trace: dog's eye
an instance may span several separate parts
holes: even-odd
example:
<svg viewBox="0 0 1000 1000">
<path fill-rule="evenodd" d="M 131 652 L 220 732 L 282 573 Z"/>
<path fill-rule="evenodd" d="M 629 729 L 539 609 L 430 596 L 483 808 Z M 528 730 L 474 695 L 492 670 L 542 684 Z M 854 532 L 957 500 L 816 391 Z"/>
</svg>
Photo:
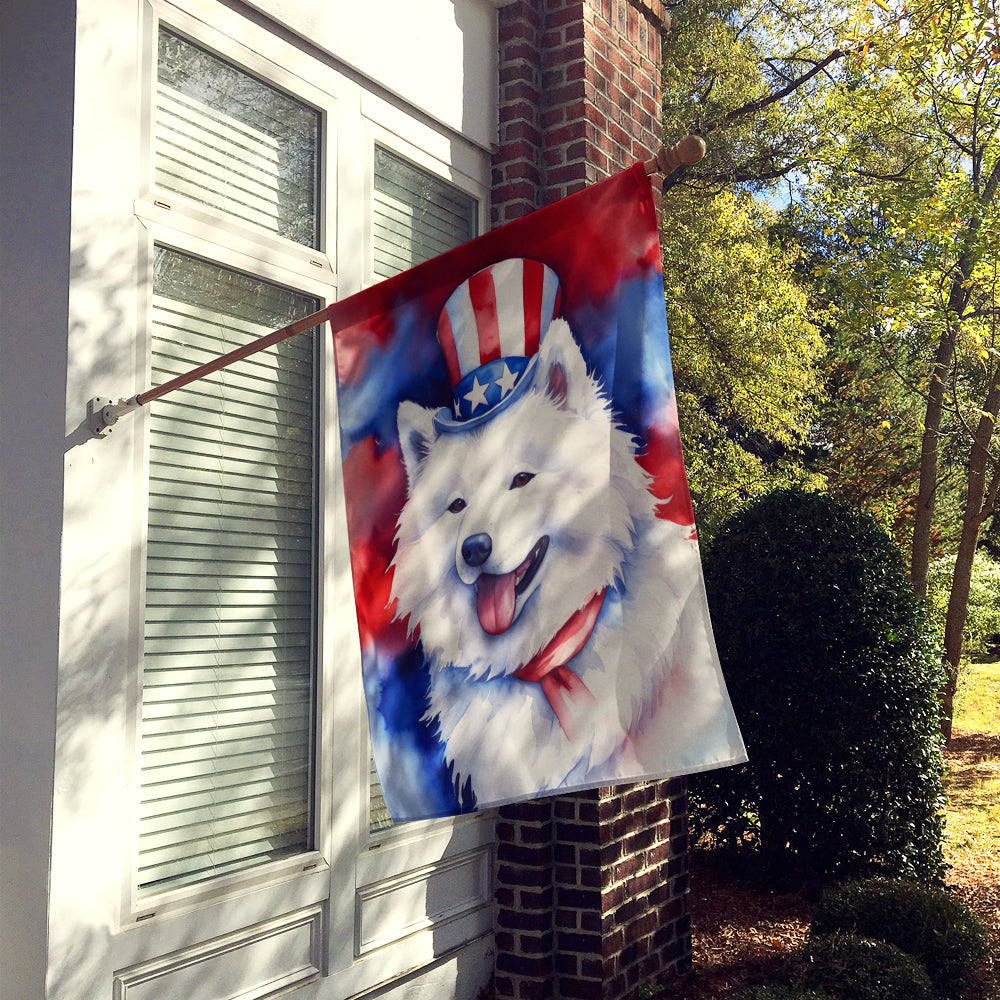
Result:
<svg viewBox="0 0 1000 1000">
<path fill-rule="evenodd" d="M 460 497 L 452 501 L 452 503 L 447 508 L 450 513 L 457 513 L 463 510 L 467 506 L 466 501 Z"/>
<path fill-rule="evenodd" d="M 518 489 L 525 486 L 534 478 L 534 474 L 527 472 L 520 472 L 515 475 L 511 483 L 510 489 Z"/>
</svg>

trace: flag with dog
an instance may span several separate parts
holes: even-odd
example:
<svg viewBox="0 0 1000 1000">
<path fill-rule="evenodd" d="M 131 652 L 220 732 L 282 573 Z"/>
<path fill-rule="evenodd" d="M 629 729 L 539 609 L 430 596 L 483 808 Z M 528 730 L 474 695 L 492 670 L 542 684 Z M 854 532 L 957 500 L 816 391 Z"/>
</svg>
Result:
<svg viewBox="0 0 1000 1000">
<path fill-rule="evenodd" d="M 743 761 L 746 755 L 715 652 L 675 412 L 656 218 L 649 181 L 641 164 L 406 272 L 332 307 L 348 537 L 373 751 L 386 802 L 395 821 L 446 815 L 564 791 L 704 770 Z"/>
</svg>

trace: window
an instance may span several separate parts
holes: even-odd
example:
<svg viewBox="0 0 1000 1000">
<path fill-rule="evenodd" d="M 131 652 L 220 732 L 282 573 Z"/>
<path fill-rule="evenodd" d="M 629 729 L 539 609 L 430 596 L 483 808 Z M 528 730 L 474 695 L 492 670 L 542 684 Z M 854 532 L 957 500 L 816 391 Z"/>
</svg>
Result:
<svg viewBox="0 0 1000 1000">
<path fill-rule="evenodd" d="M 481 220 L 489 187 L 488 102 L 471 103 L 462 82 L 471 66 L 476 96 L 492 88 L 493 14 L 477 0 L 432 15 L 452 40 L 419 104 L 390 86 L 413 47 L 401 22 L 379 24 L 380 45 L 365 44 L 378 13 L 338 19 L 323 3 L 128 0 L 92 5 L 64 69 L 76 68 L 71 253 L 65 364 L 66 398 L 79 423 L 67 439 L 60 586 L 57 793 L 52 801 L 49 977 L 57 992 L 91 995 L 90 983 L 121 1000 L 153 997 L 271 997 L 296 989 L 325 1000 L 385 992 L 444 992 L 481 974 L 490 960 L 492 816 L 466 816 L 369 834 L 368 741 L 336 418 L 337 378 L 328 324 L 132 411 L 102 442 L 90 441 L 81 408 L 96 395 L 125 398 L 374 282 L 374 146 L 474 204 Z M 412 260 L 433 251 L 406 249 Z"/>
<path fill-rule="evenodd" d="M 375 274 L 380 278 L 387 278 L 472 239 L 477 235 L 477 203 L 471 196 L 414 165 L 382 146 L 376 145 L 374 163 L 373 249 Z"/>
<path fill-rule="evenodd" d="M 392 829 L 374 774 L 369 776 L 362 676 L 341 479 L 334 351 L 325 324 L 187 385 L 142 408 L 136 419 L 144 496 L 133 561 L 142 591 L 134 601 L 132 640 L 139 666 L 130 720 L 135 733 L 129 862 L 115 947 L 122 982 L 186 982 L 210 941 L 236 942 L 204 961 L 263 982 L 322 978 L 324 997 L 352 996 L 481 938 L 490 928 L 490 817 L 472 816 Z M 144 246 L 144 361 L 139 387 L 154 386 L 477 235 L 490 173 L 487 154 L 378 95 L 310 48 L 252 22 L 226 4 L 156 0 L 146 8 L 149 30 L 144 182 L 135 204 Z"/>
<path fill-rule="evenodd" d="M 310 247 L 318 247 L 319 116 L 318 112 L 161 26 L 158 36 L 158 61 L 155 118 L 155 184 L 160 188 L 222 211 L 234 218 Z"/>
<path fill-rule="evenodd" d="M 477 201 L 462 190 L 421 169 L 382 146 L 376 144 L 374 159 L 373 236 L 374 273 L 381 279 L 387 278 L 472 239 L 477 235 Z M 392 826 L 375 769 L 374 760 L 369 758 L 369 830 L 373 833 Z"/>
<path fill-rule="evenodd" d="M 139 894 L 176 887 L 311 848 L 315 507 L 314 460 L 315 420 L 313 336 L 306 333 L 169 394 L 151 410 L 140 791 Z M 159 246 L 154 265 L 152 376 L 156 385 L 317 309 L 315 299 Z"/>
<path fill-rule="evenodd" d="M 313 849 L 313 757 L 316 687 L 317 430 L 318 404 L 315 336 L 307 332 L 177 390 L 152 405 L 149 417 L 149 469 L 136 890 L 140 899 Z M 314 247 L 319 237 L 319 112 L 160 26 L 153 144 L 156 191 L 173 193 L 213 211 L 220 221 Z M 210 231 L 204 258 L 159 244 L 153 250 L 151 384 L 156 385 L 319 309 L 318 298 L 205 258 L 225 231 Z"/>
</svg>

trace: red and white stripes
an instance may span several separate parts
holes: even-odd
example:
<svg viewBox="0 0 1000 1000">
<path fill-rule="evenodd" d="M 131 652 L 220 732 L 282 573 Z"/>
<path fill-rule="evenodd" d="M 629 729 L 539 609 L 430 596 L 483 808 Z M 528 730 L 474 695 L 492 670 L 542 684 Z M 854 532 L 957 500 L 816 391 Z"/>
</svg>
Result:
<svg viewBox="0 0 1000 1000">
<path fill-rule="evenodd" d="M 438 321 L 438 338 L 445 356 L 452 384 L 456 385 L 464 376 L 482 365 L 502 357 L 531 357 L 537 354 L 541 337 L 560 307 L 559 283 L 555 273 L 539 261 L 513 258 L 498 262 L 474 274 L 457 288 L 448 299 Z"/>
</svg>

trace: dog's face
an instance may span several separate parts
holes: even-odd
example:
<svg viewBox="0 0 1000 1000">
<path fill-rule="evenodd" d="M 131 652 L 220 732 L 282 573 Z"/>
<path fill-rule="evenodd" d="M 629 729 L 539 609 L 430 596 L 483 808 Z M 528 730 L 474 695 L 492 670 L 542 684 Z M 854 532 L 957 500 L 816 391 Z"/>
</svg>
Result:
<svg viewBox="0 0 1000 1000">
<path fill-rule="evenodd" d="M 426 653 L 437 662 L 467 666 L 476 676 L 512 673 L 538 651 L 591 595 L 612 583 L 632 543 L 635 491 L 648 498 L 629 437 L 614 425 L 606 402 L 586 367 L 565 321 L 555 320 L 547 332 L 530 388 L 509 407 L 475 429 L 441 433 L 433 424 L 434 411 L 404 401 L 399 408 L 398 425 L 409 490 L 399 519 L 393 585 L 398 617 L 409 617 L 411 630 L 418 625 Z"/>
</svg>

